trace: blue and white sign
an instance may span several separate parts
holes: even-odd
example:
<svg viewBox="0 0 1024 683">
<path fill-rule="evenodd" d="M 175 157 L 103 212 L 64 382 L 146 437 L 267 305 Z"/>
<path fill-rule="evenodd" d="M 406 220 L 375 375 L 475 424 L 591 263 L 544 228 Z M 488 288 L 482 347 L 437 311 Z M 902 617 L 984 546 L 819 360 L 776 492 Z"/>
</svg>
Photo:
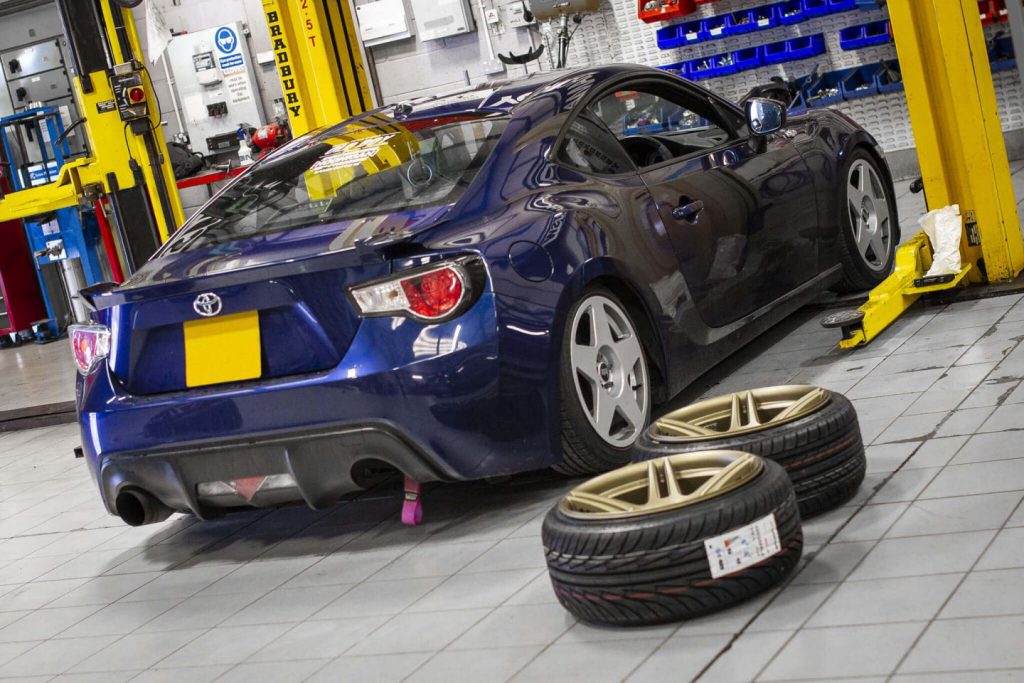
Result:
<svg viewBox="0 0 1024 683">
<path fill-rule="evenodd" d="M 226 56 L 220 58 L 220 67 L 222 71 L 230 68 L 244 66 L 243 58 L 241 54 L 235 54 Z"/>
<path fill-rule="evenodd" d="M 218 49 L 224 54 L 230 54 L 234 52 L 238 45 L 238 39 L 234 30 L 230 26 L 219 27 L 215 35 L 215 42 Z"/>
</svg>

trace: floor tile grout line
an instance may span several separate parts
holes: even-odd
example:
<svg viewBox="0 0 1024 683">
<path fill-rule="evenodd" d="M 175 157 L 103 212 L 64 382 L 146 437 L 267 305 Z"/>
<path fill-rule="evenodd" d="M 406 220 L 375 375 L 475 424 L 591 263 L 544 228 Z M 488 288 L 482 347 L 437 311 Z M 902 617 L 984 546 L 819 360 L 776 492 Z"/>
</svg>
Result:
<svg viewBox="0 0 1024 683">
<path fill-rule="evenodd" d="M 999 536 L 999 532 L 995 532 L 963 576 L 929 620 L 925 626 L 906 650 L 886 680 L 891 681 L 907 660 L 911 653 L 931 627 L 967 579 L 974 571 L 977 566 Z"/>
<path fill-rule="evenodd" d="M 789 638 L 784 642 L 754 676 L 755 680 L 760 678 L 783 651 L 813 618 L 821 608 L 850 577 L 855 573 L 858 568 L 882 541 L 881 538 L 871 542 L 871 546 L 854 566 L 837 582 L 829 593 L 824 599 L 793 631 Z M 832 544 L 833 540 L 852 522 L 878 493 L 890 482 L 897 472 L 902 471 L 905 465 L 917 454 L 924 442 L 917 446 L 894 471 L 889 474 L 864 501 L 851 516 L 846 519 L 833 533 L 823 545 L 822 550 Z M 899 521 L 909 508 L 909 505 L 889 527 L 890 528 Z M 801 574 L 813 562 L 813 558 L 799 570 Z M 699 679 L 714 662 L 691 682 L 696 683 Z M 742 628 L 745 632 L 753 620 Z M 786 585 L 796 578 L 796 574 Z M 940 473 L 936 472 L 931 480 Z"/>
<path fill-rule="evenodd" d="M 66 673 L 76 666 L 77 666 L 94 655 L 101 651 L 107 647 L 115 646 L 118 643 L 125 639 L 128 635 L 133 635 L 131 634 L 123 634 L 119 636 L 114 641 L 107 646 L 98 651 L 97 652 L 87 656 L 80 660 L 76 662 L 63 671 L 61 674 Z M 106 606 L 110 606 L 110 605 L 118 603 L 122 599 L 128 595 L 137 591 L 143 587 L 144 586 L 149 584 L 161 577 L 154 577 L 154 578 L 144 584 L 141 585 L 126 595 L 111 603 L 108 602 Z M 24 653 L 23 653 L 14 659 L 16 659 L 27 654 L 41 645 L 46 642 L 49 642 L 49 639 L 48 639 L 37 645 Z M 244 525 L 240 528 L 246 528 L 260 519 L 264 518 L 261 516 L 262 517 L 257 517 L 248 524 Z M 46 603 L 47 605 L 51 604 L 57 600 L 58 600 L 65 596 L 61 596 L 61 597 L 55 599 L 50 601 L 51 602 Z M 197 638 L 206 633 L 208 633 L 210 629 L 205 629 L 202 634 L 200 634 Z M 150 621 L 159 617 L 161 615 L 157 615 L 150 620 L 145 623 L 150 623 Z M 194 641 L 196 639 L 191 639 L 193 640 L 188 641 L 188 643 L 182 645 L 181 647 L 183 647 L 188 644 Z M 188 597 L 192 597 L 191 595 L 187 597 L 182 599 L 181 602 L 188 599 Z M 164 659 L 166 659 L 166 657 L 163 658 L 154 664 L 157 664 Z M 169 610 L 174 608 L 174 606 L 173 606 L 167 609 Z M 81 584 L 83 588 L 88 582 L 85 584 Z M 197 592 L 192 594 L 193 595 L 194 595 L 200 591 L 195 591 Z M 152 667 L 147 667 L 147 671 L 150 668 Z M 163 576 L 163 573 L 161 573 L 161 576 Z M 73 589 L 76 590 L 78 589 Z M 177 648 L 180 649 L 182 648 Z M 176 649 L 175 652 L 177 651 Z M 171 655 L 166 655 L 169 656 Z M 10 660 L 13 661 L 15 660 Z"/>
</svg>

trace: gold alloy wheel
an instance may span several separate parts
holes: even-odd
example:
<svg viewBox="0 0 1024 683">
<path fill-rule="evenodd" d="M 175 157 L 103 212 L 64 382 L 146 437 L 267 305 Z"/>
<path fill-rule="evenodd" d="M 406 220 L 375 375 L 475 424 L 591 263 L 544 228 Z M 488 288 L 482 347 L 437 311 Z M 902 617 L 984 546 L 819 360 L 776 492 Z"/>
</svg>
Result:
<svg viewBox="0 0 1024 683">
<path fill-rule="evenodd" d="M 667 511 L 687 506 L 725 494 L 751 481 L 761 473 L 764 467 L 764 461 L 753 455 L 736 451 L 709 451 L 697 453 L 673 455 L 627 466 L 589 480 L 570 491 L 560 503 L 562 511 L 568 516 L 579 519 L 602 520 L 620 519 Z"/>
<path fill-rule="evenodd" d="M 657 420 L 651 428 L 650 435 L 655 441 L 673 443 L 690 442 L 728 437 L 755 432 L 799 419 L 821 409 L 831 401 L 831 392 L 818 387 L 794 385 L 764 388 L 738 392 L 701 401 L 672 412 Z"/>
</svg>

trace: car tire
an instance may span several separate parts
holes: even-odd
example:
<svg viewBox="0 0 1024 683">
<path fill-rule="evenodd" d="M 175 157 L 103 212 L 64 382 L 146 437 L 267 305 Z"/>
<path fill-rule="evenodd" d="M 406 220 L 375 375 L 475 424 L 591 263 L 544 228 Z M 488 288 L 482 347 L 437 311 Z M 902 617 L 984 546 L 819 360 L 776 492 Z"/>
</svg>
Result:
<svg viewBox="0 0 1024 683">
<path fill-rule="evenodd" d="M 842 505 L 855 494 L 865 477 L 866 459 L 857 413 L 846 396 L 814 387 L 767 387 L 700 401 L 659 418 L 641 436 L 634 448 L 634 460 L 640 462 L 676 453 L 685 453 L 711 449 L 741 450 L 775 461 L 785 469 L 793 482 L 802 518 L 807 519 Z M 709 424 L 693 416 L 714 415 L 727 397 L 739 403 L 749 416 L 749 400 L 759 404 L 761 426 L 744 430 L 731 430 L 704 436 L 679 436 L 678 427 L 668 427 L 665 419 L 694 420 L 694 424 Z M 791 419 L 772 420 L 779 417 L 779 406 L 809 397 L 817 397 Z"/>
<path fill-rule="evenodd" d="M 748 454 L 732 452 L 709 452 L 679 456 L 629 466 L 592 480 L 573 490 L 549 512 L 543 523 L 542 536 L 552 586 L 560 603 L 577 618 L 591 623 L 624 626 L 652 625 L 697 617 L 743 601 L 781 582 L 798 563 L 804 542 L 794 490 L 784 470 L 775 463 Z M 580 515 L 575 492 L 587 486 L 600 487 L 600 480 L 630 472 L 630 468 L 660 472 L 659 486 L 664 487 L 664 462 L 672 462 L 677 470 L 693 461 L 739 457 L 758 465 L 758 473 L 735 488 L 695 503 L 656 512 L 608 519 L 597 513 L 592 520 Z M 763 531 L 767 523 L 771 528 L 759 538 L 774 537 L 776 545 L 746 566 L 732 568 L 731 573 L 715 575 L 706 541 L 727 534 L 749 536 L 753 524 Z"/>
<path fill-rule="evenodd" d="M 609 289 L 595 286 L 587 291 L 569 311 L 563 336 L 559 367 L 562 461 L 553 468 L 560 473 L 575 476 L 605 472 L 629 463 L 630 449 L 647 425 L 651 410 L 651 376 L 642 341 L 626 307 Z M 608 408 L 612 409 L 611 422 L 604 424 Z"/>
<path fill-rule="evenodd" d="M 893 188 L 874 156 L 861 147 L 853 151 L 839 176 L 843 181 L 840 193 L 838 252 L 844 276 L 836 288 L 841 291 L 850 292 L 871 290 L 885 280 L 892 271 L 900 235 L 898 209 Z M 879 219 L 884 213 L 887 218 L 884 222 Z"/>
</svg>

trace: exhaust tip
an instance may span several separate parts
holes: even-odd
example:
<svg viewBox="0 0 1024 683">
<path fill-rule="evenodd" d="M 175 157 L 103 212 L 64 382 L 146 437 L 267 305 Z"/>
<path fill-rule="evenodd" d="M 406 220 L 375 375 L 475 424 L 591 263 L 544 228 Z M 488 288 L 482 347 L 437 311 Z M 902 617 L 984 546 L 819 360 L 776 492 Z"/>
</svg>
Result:
<svg viewBox="0 0 1024 683">
<path fill-rule="evenodd" d="M 144 492 L 130 490 L 119 493 L 115 501 L 115 509 L 118 516 L 128 525 L 135 527 L 162 521 L 168 518 L 173 511 L 152 496 Z"/>
</svg>

